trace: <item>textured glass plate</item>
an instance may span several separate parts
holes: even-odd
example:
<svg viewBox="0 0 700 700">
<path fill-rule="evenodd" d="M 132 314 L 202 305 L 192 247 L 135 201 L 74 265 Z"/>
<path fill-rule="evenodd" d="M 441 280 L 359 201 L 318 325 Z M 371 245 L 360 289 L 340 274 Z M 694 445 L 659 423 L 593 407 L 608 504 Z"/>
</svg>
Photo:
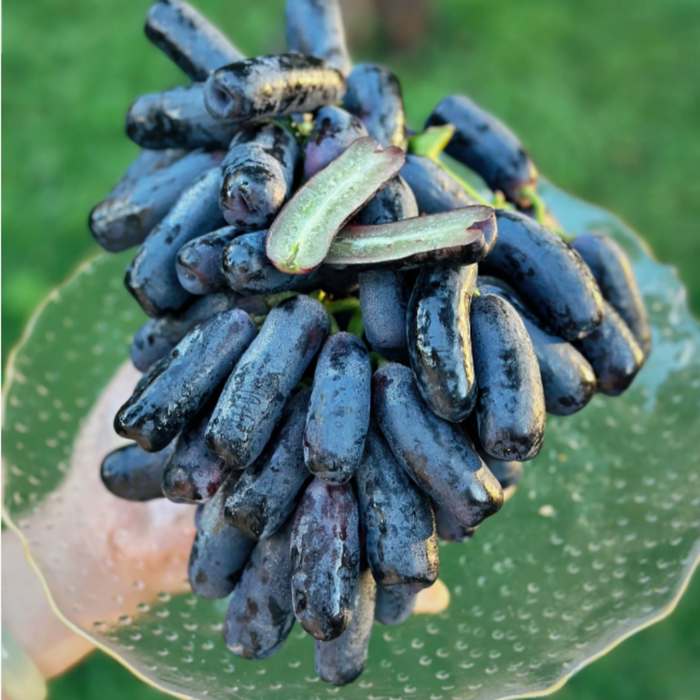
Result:
<svg viewBox="0 0 700 700">
<path fill-rule="evenodd" d="M 677 603 L 699 558 L 700 542 L 700 329 L 688 312 L 685 293 L 673 271 L 655 261 L 633 233 L 612 216 L 545 185 L 546 200 L 568 231 L 596 229 L 615 237 L 630 255 L 652 318 L 654 352 L 630 391 L 621 399 L 596 398 L 583 412 L 569 419 L 549 418 L 543 454 L 528 465 L 517 493 L 498 516 L 486 522 L 471 543 L 441 546 L 441 577 L 452 592 L 449 609 L 435 616 L 415 616 L 395 629 L 375 625 L 367 670 L 357 682 L 340 690 L 325 685 L 314 676 L 312 641 L 296 626 L 282 652 L 266 662 L 247 662 L 228 653 L 220 639 L 221 621 L 227 603 L 201 601 L 187 590 L 186 557 L 193 536 L 192 508 L 159 501 L 143 505 L 120 502 L 102 488 L 98 475 L 100 456 L 119 442 L 111 430 L 112 417 L 138 376 L 128 363 L 128 338 L 143 320 L 121 282 L 128 255 L 102 257 L 86 266 L 67 285 L 54 293 L 34 320 L 7 373 L 4 432 L 4 517 L 23 539 L 55 609 L 65 621 L 152 684 L 181 697 L 306 700 L 329 697 L 375 700 L 400 698 L 481 700 L 544 694 L 630 634 L 668 614 Z"/>
</svg>

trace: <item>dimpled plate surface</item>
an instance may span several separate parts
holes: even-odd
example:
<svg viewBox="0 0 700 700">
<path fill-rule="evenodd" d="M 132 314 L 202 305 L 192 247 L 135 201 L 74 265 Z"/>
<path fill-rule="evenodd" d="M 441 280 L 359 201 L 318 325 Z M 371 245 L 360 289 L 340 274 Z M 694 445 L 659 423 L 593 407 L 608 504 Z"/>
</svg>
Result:
<svg viewBox="0 0 700 700">
<path fill-rule="evenodd" d="M 700 431 L 700 329 L 688 312 L 685 292 L 672 269 L 658 263 L 635 235 L 616 218 L 544 184 L 542 189 L 550 206 L 568 231 L 599 230 L 614 237 L 630 255 L 652 318 L 654 352 L 631 389 L 620 399 L 597 398 L 576 417 L 548 419 L 545 447 L 538 459 L 528 464 L 517 492 L 497 517 L 486 522 L 470 543 L 441 546 L 441 576 L 451 591 L 450 608 L 436 616 L 415 616 L 395 629 L 375 625 L 367 669 L 357 682 L 340 690 L 325 685 L 314 676 L 312 640 L 297 625 L 280 653 L 266 662 L 247 662 L 228 653 L 221 640 L 221 621 L 227 603 L 200 600 L 190 593 L 186 581 L 187 550 L 193 537 L 192 508 L 159 501 L 141 505 L 119 502 L 103 490 L 98 475 L 100 457 L 120 441 L 111 432 L 112 415 L 138 377 L 128 362 L 128 338 L 144 320 L 121 283 L 129 254 L 97 258 L 48 298 L 13 356 L 6 384 L 3 434 L 5 519 L 23 540 L 56 610 L 64 620 L 153 685 L 184 698 L 311 700 L 330 697 L 352 699 L 486 700 L 544 694 L 630 634 L 666 616 L 676 605 L 698 560 L 700 549 L 700 454 L 695 441 Z"/>
</svg>

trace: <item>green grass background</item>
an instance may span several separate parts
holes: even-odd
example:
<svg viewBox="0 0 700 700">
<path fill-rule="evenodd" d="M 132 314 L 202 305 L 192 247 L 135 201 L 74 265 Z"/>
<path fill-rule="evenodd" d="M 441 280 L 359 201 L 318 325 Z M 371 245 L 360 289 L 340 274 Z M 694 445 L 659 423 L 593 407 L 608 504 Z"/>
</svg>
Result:
<svg viewBox="0 0 700 700">
<path fill-rule="evenodd" d="M 397 54 L 385 48 L 381 32 L 370 31 L 355 53 L 358 58 L 389 64 L 401 78 L 410 124 L 420 126 L 434 104 L 447 92 L 465 92 L 504 119 L 521 137 L 544 174 L 568 190 L 617 212 L 645 236 L 659 258 L 678 267 L 695 313 L 700 312 L 700 43 L 700 1 L 684 0 L 432 0 L 430 24 L 421 42 Z M 149 0 L 5 0 L 3 36 L 3 228 L 2 299 L 3 363 L 34 306 L 86 256 L 97 252 L 85 225 L 90 207 L 106 193 L 138 151 L 122 134 L 122 115 L 135 96 L 183 82 L 182 74 L 146 42 L 141 29 Z M 639 634 L 577 676 L 555 696 L 558 700 L 629 699 L 697 700 L 700 690 L 700 580 L 695 580 L 673 617 Z M 283 50 L 282 0 L 200 0 L 196 4 L 250 54 Z M 50 682 L 49 700 L 130 698 L 136 700 L 164 697 L 97 652 L 69 673 Z"/>
</svg>

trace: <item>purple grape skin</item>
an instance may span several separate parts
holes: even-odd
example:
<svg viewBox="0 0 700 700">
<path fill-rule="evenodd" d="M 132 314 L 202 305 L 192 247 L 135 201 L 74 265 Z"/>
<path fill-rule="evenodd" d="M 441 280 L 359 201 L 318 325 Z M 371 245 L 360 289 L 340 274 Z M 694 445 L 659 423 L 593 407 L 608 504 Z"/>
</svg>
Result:
<svg viewBox="0 0 700 700">
<path fill-rule="evenodd" d="M 135 367 L 145 373 L 158 361 L 170 353 L 175 346 L 192 330 L 198 325 L 215 315 L 236 308 L 254 315 L 265 315 L 269 309 L 261 296 L 242 296 L 230 290 L 220 292 L 200 297 L 193 297 L 180 311 L 155 319 L 150 319 L 135 333 L 131 348 L 131 360 Z"/>
<path fill-rule="evenodd" d="M 603 297 L 591 272 L 578 254 L 558 236 L 525 215 L 513 211 L 497 210 L 498 239 L 490 253 L 480 264 L 480 273 L 497 277 L 508 282 L 542 321 L 546 328 L 555 335 L 571 342 L 583 337 L 595 329 L 604 318 Z"/>
<path fill-rule="evenodd" d="M 244 129 L 234 138 L 222 163 L 222 182 L 220 196 L 220 207 L 226 221 L 242 232 L 254 231 L 268 226 L 291 193 L 299 151 L 295 138 L 288 130 L 272 122 L 263 122 Z"/>
<path fill-rule="evenodd" d="M 212 453 L 206 446 L 204 438 L 209 419 L 215 403 L 211 402 L 189 423 L 185 427 L 175 441 L 175 448 L 165 468 L 162 485 L 164 496 L 175 503 L 204 503 L 214 496 L 228 476 L 231 470 L 226 461 Z"/>
<path fill-rule="evenodd" d="M 609 237 L 592 233 L 585 233 L 575 238 L 571 245 L 581 256 L 590 269 L 598 284 L 604 297 L 628 326 L 647 358 L 651 350 L 651 333 L 647 313 L 628 257 L 620 245 Z"/>
<path fill-rule="evenodd" d="M 545 402 L 538 362 L 530 338 L 518 313 L 507 301 L 493 294 L 481 294 L 471 302 L 471 338 L 478 393 L 476 413 L 480 443 L 485 451 L 497 459 L 522 461 L 534 458 L 542 447 L 545 427 Z"/>
<path fill-rule="evenodd" d="M 328 106 L 320 109 L 316 114 L 315 123 L 306 146 L 304 164 L 304 173 L 307 180 L 324 168 L 337 157 L 352 143 L 359 138 L 368 136 L 368 132 L 359 118 L 336 106 Z"/>
<path fill-rule="evenodd" d="M 236 586 L 224 619 L 223 638 L 226 645 L 237 656 L 249 659 L 265 659 L 273 655 L 285 641 L 294 623 L 294 616 L 289 581 L 291 573 L 290 552 L 290 538 L 291 524 L 287 523 L 271 537 L 258 542 Z"/>
<path fill-rule="evenodd" d="M 432 585 L 437 578 L 439 569 L 438 546 L 432 509 L 429 498 L 419 490 L 396 459 L 376 426 L 372 425 L 368 434 L 363 458 L 355 477 L 360 514 L 361 527 L 364 533 L 366 555 L 375 580 L 381 588 L 405 595 L 412 594 Z"/>
<path fill-rule="evenodd" d="M 329 337 L 322 349 L 317 361 L 312 392 L 303 437 L 303 454 L 306 465 L 311 473 L 330 484 L 341 484 L 347 482 L 354 474 L 362 458 L 369 422 L 371 400 L 370 391 L 372 370 L 368 351 L 360 339 L 350 333 L 340 332 Z"/>
<path fill-rule="evenodd" d="M 338 0 L 287 0 L 285 11 L 287 44 L 290 50 L 322 58 L 346 76 L 352 68 L 346 44 L 342 15 Z"/>
<path fill-rule="evenodd" d="M 350 625 L 360 566 L 359 518 L 356 498 L 350 483 L 334 486 L 315 478 L 309 484 L 299 504 L 294 518 L 291 541 L 291 588 L 295 614 L 302 627 L 317 640 L 329 641 L 342 635 Z"/>
<path fill-rule="evenodd" d="M 499 483 L 479 457 L 470 441 L 457 426 L 441 419 L 432 412 L 422 398 L 410 368 L 391 363 L 374 373 L 372 386 L 373 398 L 373 413 L 395 457 L 422 490 L 450 513 L 464 527 L 474 527 L 486 518 L 499 510 L 503 502 L 503 493 Z"/>
<path fill-rule="evenodd" d="M 307 389 L 294 396 L 285 408 L 284 416 L 261 455 L 246 469 L 240 472 L 241 476 L 227 495 L 224 513 L 227 522 L 237 527 L 254 539 L 265 539 L 273 535 L 294 512 L 304 487 L 311 477 L 304 463 L 302 440 L 306 416 L 311 390 Z"/>
<path fill-rule="evenodd" d="M 468 541 L 473 536 L 477 528 L 462 525 L 453 515 L 441 506 L 434 502 L 434 512 L 437 536 L 443 541 L 452 543 Z"/>
<path fill-rule="evenodd" d="M 412 614 L 416 604 L 417 594 L 413 594 L 405 595 L 393 590 L 387 591 L 377 586 L 375 607 L 374 620 L 384 625 L 391 626 L 397 625 L 408 619 Z"/>
<path fill-rule="evenodd" d="M 343 108 L 361 119 L 370 135 L 376 139 L 383 147 L 396 146 L 406 149 L 405 115 L 400 83 L 394 74 L 384 67 L 372 64 L 361 64 L 354 67 L 347 79 L 347 90 L 343 102 Z"/>
<path fill-rule="evenodd" d="M 256 327 L 244 311 L 235 309 L 216 316 L 198 326 L 181 341 L 170 354 L 153 366 L 137 385 L 134 393 L 118 412 L 114 421 L 115 431 L 123 437 L 136 440 L 143 449 L 151 452 L 161 450 L 177 436 L 187 423 L 191 421 L 224 382 L 238 360 L 256 336 Z"/>
<path fill-rule="evenodd" d="M 117 449 L 109 453 L 102 462 L 100 474 L 103 484 L 114 495 L 120 498 L 133 501 L 145 501 L 163 497 L 161 483 L 163 472 L 174 448 L 174 444 L 170 444 L 160 451 L 147 453 L 134 443 Z"/>
<path fill-rule="evenodd" d="M 180 0 L 157 0 L 149 10 L 145 26 L 145 34 L 154 45 L 160 49 L 194 81 L 206 80 L 210 73 L 223 66 L 242 59 L 243 55 L 214 25 L 189 4 Z"/>
<path fill-rule="evenodd" d="M 352 614 L 352 621 L 346 632 L 338 638 L 327 642 L 315 640 L 315 670 L 321 679 L 336 686 L 346 685 L 357 679 L 363 671 L 366 663 L 374 616 L 377 588 L 370 571 L 366 570 L 360 573 Z"/>
<path fill-rule="evenodd" d="M 482 177 L 490 189 L 502 191 L 509 200 L 516 203 L 524 202 L 527 198 L 522 196 L 522 188 L 537 183 L 537 170 L 516 136 L 495 117 L 484 110 L 462 94 L 445 97 L 436 107 L 426 123 L 426 127 L 437 125 L 452 124 L 456 130 L 445 150 L 446 153 L 473 170 Z"/>
<path fill-rule="evenodd" d="M 240 127 L 230 122 L 223 122 L 212 117 L 207 110 L 204 103 L 204 83 L 195 83 L 187 86 L 178 86 L 162 92 L 142 95 L 133 102 L 126 115 L 125 124 L 126 135 L 140 147 L 156 149 L 181 148 L 189 150 L 201 147 L 226 149 Z"/>
<path fill-rule="evenodd" d="M 202 174 L 219 163 L 221 155 L 198 150 L 180 157 L 177 150 L 162 151 L 162 160 L 153 156 L 153 151 L 144 151 L 104 201 L 96 205 L 90 213 L 89 227 L 97 243 L 110 252 L 119 252 L 142 243 L 153 227 L 157 225 L 170 210 L 184 191 Z"/>
<path fill-rule="evenodd" d="M 241 232 L 235 227 L 227 226 L 194 239 L 180 249 L 177 259 L 177 271 L 178 279 L 182 287 L 192 294 L 197 295 L 205 295 L 220 291 L 228 286 L 222 268 L 222 256 L 225 249 Z"/>
<path fill-rule="evenodd" d="M 644 352 L 637 342 L 631 331 L 614 308 L 606 300 L 605 305 L 605 317 L 602 324 L 586 337 L 576 342 L 575 346 L 589 362 L 595 374 L 598 391 L 610 396 L 618 396 L 628 389 L 644 362 Z"/>
<path fill-rule="evenodd" d="M 159 317 L 182 308 L 190 297 L 189 293 L 179 284 L 176 266 L 178 252 L 185 243 L 219 227 L 223 222 L 218 205 L 218 197 L 221 179 L 219 168 L 212 168 L 194 182 L 180 197 L 170 212 L 156 228 L 151 232 L 127 270 L 125 282 L 128 289 L 149 316 Z"/>
<path fill-rule="evenodd" d="M 269 313 L 258 336 L 240 360 L 228 380 L 210 422 L 206 438 L 209 448 L 229 461 L 234 469 L 245 469 L 261 454 L 281 416 L 285 403 L 327 335 L 329 323 L 327 314 L 321 303 L 307 296 L 298 296 L 283 301 Z"/>
<path fill-rule="evenodd" d="M 223 518 L 224 488 L 222 488 L 203 507 L 198 517 L 197 533 L 191 551 L 188 568 L 189 580 L 194 593 L 207 599 L 222 599 L 229 595 L 238 581 L 255 546 L 255 542 L 238 529 L 227 524 Z M 238 476 L 233 474 L 230 478 L 234 479 Z"/>
</svg>

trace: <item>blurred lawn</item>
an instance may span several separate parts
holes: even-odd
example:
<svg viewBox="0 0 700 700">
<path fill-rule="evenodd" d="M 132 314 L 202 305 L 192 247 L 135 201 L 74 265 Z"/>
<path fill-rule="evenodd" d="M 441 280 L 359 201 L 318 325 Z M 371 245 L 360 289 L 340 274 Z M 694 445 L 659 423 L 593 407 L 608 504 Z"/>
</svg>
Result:
<svg viewBox="0 0 700 700">
<path fill-rule="evenodd" d="M 518 132 L 544 174 L 568 190 L 615 211 L 643 233 L 660 259 L 676 265 L 689 291 L 692 308 L 700 313 L 700 189 L 696 175 L 700 161 L 700 3 L 696 0 L 500 0 L 444 0 L 431 2 L 431 25 L 422 43 L 397 55 L 383 48 L 376 32 L 355 53 L 357 58 L 388 63 L 402 80 L 410 123 L 418 128 L 434 104 L 447 92 L 466 92 L 501 117 Z M 122 114 L 137 95 L 183 82 L 183 75 L 145 41 L 141 28 L 149 0 L 9 0 L 4 3 L 3 120 L 3 363 L 34 306 L 86 256 L 97 252 L 85 224 L 90 207 L 104 195 L 138 151 L 122 135 Z M 696 700 L 700 686 L 700 581 L 694 582 L 675 616 L 635 637 L 585 671 L 556 695 L 559 700 L 630 699 Z M 282 1 L 200 0 L 196 3 L 249 54 L 283 50 Z M 109 658 L 96 654 L 72 672 L 51 683 L 50 700 L 131 698 L 137 700 L 163 696 L 139 683 Z"/>
</svg>

